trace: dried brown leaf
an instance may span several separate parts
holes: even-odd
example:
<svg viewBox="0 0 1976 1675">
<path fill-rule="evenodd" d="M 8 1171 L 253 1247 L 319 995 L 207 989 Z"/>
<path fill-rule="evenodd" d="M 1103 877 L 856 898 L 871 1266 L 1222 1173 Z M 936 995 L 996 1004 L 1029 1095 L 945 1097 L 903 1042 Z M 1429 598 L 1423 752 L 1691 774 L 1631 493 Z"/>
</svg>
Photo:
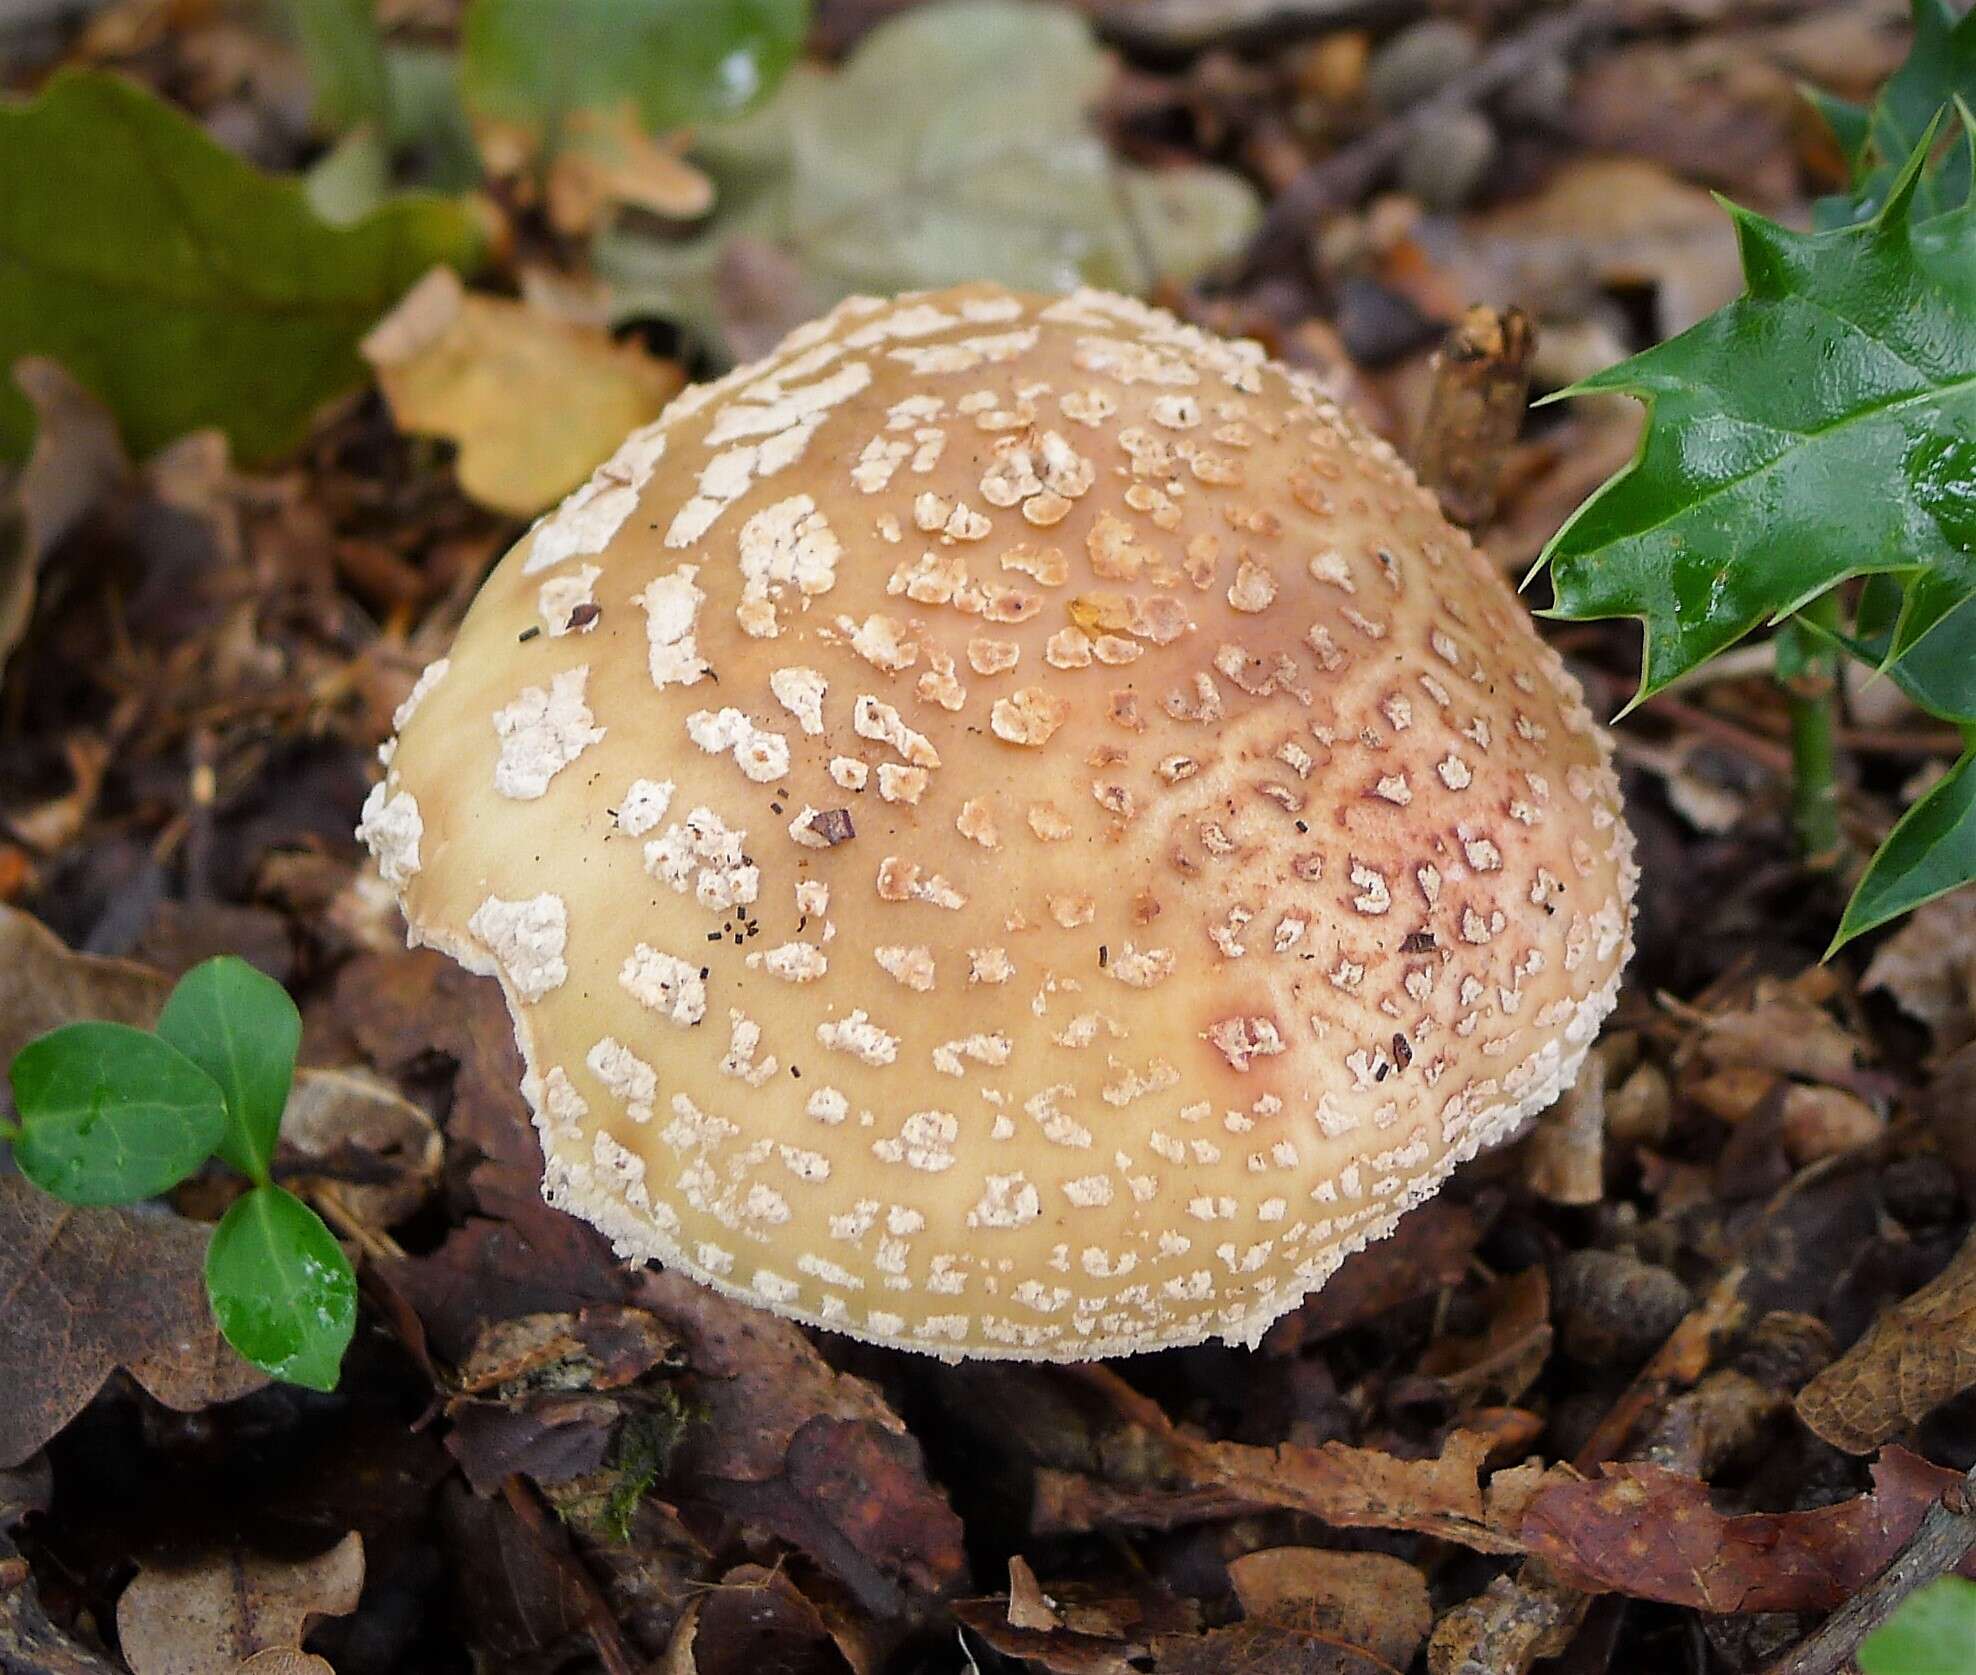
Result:
<svg viewBox="0 0 1976 1675">
<path fill-rule="evenodd" d="M 239 1397 L 268 1383 L 266 1375 L 237 1356 L 221 1339 L 206 1300 L 202 1266 L 211 1229 L 166 1211 L 71 1207 L 39 1192 L 18 1175 L 0 1178 L 0 1366 L 9 1369 L 9 1394 L 0 1404 L 0 1465 L 15 1464 L 34 1452 L 84 1407 L 115 1368 L 123 1367 L 159 1401 L 181 1412 Z"/>
<path fill-rule="evenodd" d="M 82 1017 L 146 1027 L 154 1020 L 170 988 L 162 974 L 137 962 L 73 953 L 55 935 L 26 913 L 0 904 L 0 1063 L 8 1062 L 31 1038 Z"/>
<path fill-rule="evenodd" d="M 1908 1425 L 1919 1423 L 1933 1408 L 1976 1383 L 1976 1234 L 1972 1234 L 1942 1273 L 1922 1289 L 1887 1309 L 1853 1347 L 1804 1387 L 1797 1397 L 1797 1413 L 1820 1437 L 1849 1453 L 1865 1454 Z"/>
<path fill-rule="evenodd" d="M 1609 1468 L 1594 1480 L 1555 1479 L 1541 1487 L 1524 1508 L 1519 1532 L 1530 1553 L 1550 1564 L 1565 1583 L 1587 1591 L 1614 1592 L 1715 1613 L 1831 1610 L 1839 1607 L 1881 1570 L 1912 1534 L 1930 1504 L 1963 1481 L 1961 1473 L 1931 1464 L 1902 1449 L 1890 1446 L 1874 1464 L 1872 1492 L 1810 1511 L 1729 1515 L 1714 1510 L 1705 1481 L 1636 1462 Z M 1962 1574 L 1976 1576 L 1976 1555 L 1964 1561 Z"/>
<path fill-rule="evenodd" d="M 312 1559 L 292 1563 L 239 1552 L 214 1555 L 186 1566 L 144 1566 L 118 1599 L 117 1622 L 120 1646 L 135 1675 L 202 1675 L 232 1667 L 268 1649 L 296 1650 L 311 1623 L 318 1617 L 346 1615 L 356 1608 L 364 1577 L 363 1542 L 354 1530 L 334 1547 Z"/>
<path fill-rule="evenodd" d="M 1407 1668 L 1434 1621 L 1425 1578 L 1417 1568 L 1398 1558 L 1378 1553 L 1335 1552 L 1303 1546 L 1257 1550 L 1229 1562 L 1228 1573 L 1245 1615 L 1252 1620 L 1301 1623 L 1341 1643 L 1369 1652 L 1386 1665 Z"/>
</svg>

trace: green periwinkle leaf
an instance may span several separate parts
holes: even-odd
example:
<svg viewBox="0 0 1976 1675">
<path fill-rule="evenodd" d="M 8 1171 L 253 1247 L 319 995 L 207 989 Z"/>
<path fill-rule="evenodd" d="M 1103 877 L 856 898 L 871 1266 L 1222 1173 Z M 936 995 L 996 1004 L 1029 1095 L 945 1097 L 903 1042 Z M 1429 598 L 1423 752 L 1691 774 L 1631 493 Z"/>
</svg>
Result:
<svg viewBox="0 0 1976 1675">
<path fill-rule="evenodd" d="M 571 110 L 612 110 L 631 104 L 648 130 L 669 130 L 735 118 L 761 101 L 779 82 L 798 54 L 808 24 L 809 0 L 473 0 L 462 21 L 461 79 L 468 106 L 475 114 L 547 131 Z"/>
<path fill-rule="evenodd" d="M 1976 1675 L 1976 1583 L 1958 1576 L 1940 1577 L 1910 1595 L 1890 1619 L 1864 1639 L 1859 1648 L 1858 1663 L 1863 1675 Z"/>
<path fill-rule="evenodd" d="M 334 1390 L 355 1325 L 358 1287 L 349 1261 L 322 1219 L 298 1198 L 280 1187 L 262 1184 L 235 1201 L 214 1232 L 207 1254 L 205 1276 L 211 1308 L 226 1340 L 244 1357 L 278 1379 L 323 1391 Z"/>
<path fill-rule="evenodd" d="M 222 1158 L 255 1181 L 265 1182 L 292 1080 L 302 1027 L 299 1012 L 283 987 L 237 956 L 220 956 L 196 966 L 177 983 L 157 1021 L 157 1034 L 195 1063 L 224 1093 L 228 1123 L 217 1147 Z"/>
<path fill-rule="evenodd" d="M 61 1027 L 30 1042 L 14 1058 L 9 1075 L 21 1128 L 12 1150 L 21 1173 L 46 1192 L 76 1206 L 132 1203 L 168 1190 L 196 1170 L 218 1147 L 227 1122 L 222 1092 L 197 1064 L 151 1033 L 116 1023 L 82 1022 Z"/>
</svg>

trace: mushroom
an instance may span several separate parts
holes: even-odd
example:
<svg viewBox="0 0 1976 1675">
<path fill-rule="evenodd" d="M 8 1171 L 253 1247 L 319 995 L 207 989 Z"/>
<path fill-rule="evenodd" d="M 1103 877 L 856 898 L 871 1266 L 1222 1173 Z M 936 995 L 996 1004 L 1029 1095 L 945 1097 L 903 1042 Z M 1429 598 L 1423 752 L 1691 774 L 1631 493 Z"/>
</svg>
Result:
<svg viewBox="0 0 1976 1675">
<path fill-rule="evenodd" d="M 404 707 L 361 826 L 412 936 L 501 981 L 513 1012 L 552 1202 L 599 1225 L 627 1258 L 652 1258 L 777 1313 L 881 1343 L 947 1355 L 1076 1360 L 1219 1338 L 1249 1342 L 1356 1251 L 1569 1086 L 1614 996 L 1627 955 L 1635 868 L 1607 746 L 1574 683 L 1500 579 L 1394 456 L 1302 373 L 1115 294 L 1037 297 L 975 284 L 891 300 L 850 299 L 755 363 L 684 394 L 516 545 Z"/>
</svg>

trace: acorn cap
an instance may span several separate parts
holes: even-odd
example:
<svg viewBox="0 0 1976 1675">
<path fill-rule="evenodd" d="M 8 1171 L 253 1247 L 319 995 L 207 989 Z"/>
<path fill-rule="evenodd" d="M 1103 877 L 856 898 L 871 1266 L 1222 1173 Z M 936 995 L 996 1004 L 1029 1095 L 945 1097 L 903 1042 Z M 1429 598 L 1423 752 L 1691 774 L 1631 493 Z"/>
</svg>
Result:
<svg viewBox="0 0 1976 1675">
<path fill-rule="evenodd" d="M 1250 1342 L 1357 1249 L 1568 1086 L 1614 996 L 1629 945 L 1632 851 L 1606 746 L 1572 681 L 1501 580 L 1393 455 L 1302 374 L 1131 300 L 1088 290 L 1056 300 L 974 285 L 887 301 L 852 299 L 760 361 L 683 395 L 509 553 L 404 709 L 361 829 L 419 941 L 499 978 L 513 1010 L 553 1202 L 598 1224 L 627 1257 L 651 1257 L 775 1312 L 882 1343 L 953 1356 L 1083 1359 L 1222 1337 Z"/>
</svg>

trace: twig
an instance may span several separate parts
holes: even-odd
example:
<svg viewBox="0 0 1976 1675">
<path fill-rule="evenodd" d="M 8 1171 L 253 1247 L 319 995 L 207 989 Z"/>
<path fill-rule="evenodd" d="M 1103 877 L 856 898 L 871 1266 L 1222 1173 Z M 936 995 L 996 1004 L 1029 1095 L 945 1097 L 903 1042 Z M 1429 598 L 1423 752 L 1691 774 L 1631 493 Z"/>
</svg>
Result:
<svg viewBox="0 0 1976 1675">
<path fill-rule="evenodd" d="M 1188 56 L 1212 47 L 1245 48 L 1275 44 L 1335 29 L 1387 22 L 1424 12 L 1422 0 L 1113 0 L 1097 8 L 1094 20 L 1102 35 L 1131 51 L 1165 57 Z"/>
<path fill-rule="evenodd" d="M 1849 1666 L 1863 1639 L 1892 1615 L 1909 1595 L 1932 1580 L 1956 1570 L 1976 1546 L 1976 1468 L 1972 1468 L 1961 1484 L 1951 1486 L 1927 1511 L 1907 1542 L 1878 1576 L 1796 1647 L 1766 1667 L 1762 1675 L 1833 1675 Z"/>
<path fill-rule="evenodd" d="M 614 1617 L 598 1585 L 568 1545 L 555 1539 L 547 1514 L 535 1490 L 519 1472 L 503 1480 L 502 1495 L 526 1531 L 573 1590 L 584 1633 L 589 1639 L 607 1675 L 638 1675 L 639 1666 L 630 1653 Z"/>
<path fill-rule="evenodd" d="M 1840 625 L 1838 594 L 1833 590 L 1806 604 L 1799 613 L 1803 622 L 1793 621 L 1777 636 L 1778 676 L 1786 696 L 1791 723 L 1793 827 L 1801 856 L 1809 868 L 1831 871 L 1843 856 L 1834 734 L 1837 719 L 1838 653 L 1812 631 L 1815 626 L 1836 632 Z"/>
<path fill-rule="evenodd" d="M 1236 278 L 1251 278 L 1295 252 L 1310 228 L 1323 214 L 1359 200 L 1399 158 L 1416 130 L 1425 123 L 1472 106 L 1520 80 L 1544 59 L 1569 51 L 1619 22 L 1619 7 L 1610 0 L 1595 0 L 1547 17 L 1502 41 L 1467 71 L 1448 82 L 1433 96 L 1398 114 L 1355 141 L 1301 171 L 1276 198 L 1240 262 Z"/>
<path fill-rule="evenodd" d="M 1536 334 L 1529 316 L 1514 306 L 1501 311 L 1477 304 L 1450 331 L 1434 359 L 1431 393 L 1415 446 L 1413 463 L 1422 482 L 1436 493 L 1449 519 L 1472 530 L 1487 521 L 1494 511 L 1499 474 L 1523 421 Z"/>
</svg>

